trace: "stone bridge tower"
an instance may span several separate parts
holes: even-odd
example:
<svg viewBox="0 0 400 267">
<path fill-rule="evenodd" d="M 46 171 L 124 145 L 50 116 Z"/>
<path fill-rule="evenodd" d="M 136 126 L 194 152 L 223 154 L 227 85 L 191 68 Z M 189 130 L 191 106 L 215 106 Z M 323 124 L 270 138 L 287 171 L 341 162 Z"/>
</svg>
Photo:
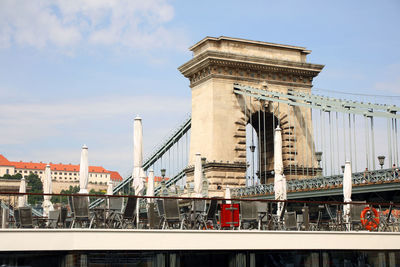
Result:
<svg viewBox="0 0 400 267">
<path fill-rule="evenodd" d="M 193 53 L 193 58 L 178 69 L 182 74 L 189 79 L 192 92 L 192 118 L 189 165 L 193 165 L 195 153 L 201 153 L 202 157 L 206 157 L 205 174 L 208 179 L 210 196 L 222 196 L 226 185 L 234 186 L 245 186 L 246 164 L 250 160 L 246 158 L 246 124 L 251 123 L 260 138 L 260 147 L 267 147 L 260 157 L 261 165 L 267 168 L 261 168 L 261 181 L 271 182 L 273 166 L 273 124 L 279 122 L 283 130 L 283 157 L 286 176 L 290 179 L 304 178 L 299 172 L 290 174 L 286 171 L 290 166 L 313 168 L 318 166 L 313 156 L 314 151 L 313 132 L 310 109 L 294 107 L 259 101 L 234 94 L 233 87 L 235 83 L 287 93 L 289 89 L 303 92 L 310 93 L 313 79 L 322 70 L 323 66 L 306 62 L 306 56 L 311 52 L 302 47 L 284 45 L 226 37 L 207 37 L 190 48 Z M 189 182 L 193 177 L 193 168 L 188 168 L 186 172 Z M 259 112 L 263 121 L 267 122 L 265 127 L 259 123 Z M 288 123 L 289 114 L 293 122 Z M 301 151 L 304 156 L 296 157 Z"/>
</svg>

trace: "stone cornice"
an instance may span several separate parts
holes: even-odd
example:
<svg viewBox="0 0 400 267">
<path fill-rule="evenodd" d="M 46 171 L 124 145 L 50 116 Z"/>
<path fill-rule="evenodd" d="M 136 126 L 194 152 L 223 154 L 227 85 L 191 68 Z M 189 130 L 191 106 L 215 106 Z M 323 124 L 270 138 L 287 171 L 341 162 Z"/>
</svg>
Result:
<svg viewBox="0 0 400 267">
<path fill-rule="evenodd" d="M 184 76 L 188 78 L 200 69 L 208 65 L 226 66 L 259 71 L 262 70 L 273 72 L 281 72 L 301 74 L 302 75 L 315 77 L 323 69 L 324 65 L 315 64 L 290 61 L 278 60 L 233 54 L 229 53 L 212 51 L 206 51 L 180 66 L 178 69 Z"/>
<path fill-rule="evenodd" d="M 237 55 L 223 52 L 206 51 L 178 68 L 186 78 L 190 78 L 191 88 L 211 78 L 217 78 L 230 79 L 236 81 L 241 81 L 258 82 L 267 81 L 272 84 L 296 87 L 301 87 L 312 88 L 312 79 L 317 76 L 324 66 L 316 64 L 297 62 L 270 59 Z"/>
<path fill-rule="evenodd" d="M 245 163 L 232 163 L 214 162 L 207 162 L 204 167 L 204 169 L 206 172 L 215 168 L 216 168 L 219 170 L 231 170 L 229 171 L 238 170 L 240 171 L 247 168 Z M 186 174 L 193 174 L 194 172 L 194 168 L 193 166 L 189 166 L 184 170 Z"/>
</svg>

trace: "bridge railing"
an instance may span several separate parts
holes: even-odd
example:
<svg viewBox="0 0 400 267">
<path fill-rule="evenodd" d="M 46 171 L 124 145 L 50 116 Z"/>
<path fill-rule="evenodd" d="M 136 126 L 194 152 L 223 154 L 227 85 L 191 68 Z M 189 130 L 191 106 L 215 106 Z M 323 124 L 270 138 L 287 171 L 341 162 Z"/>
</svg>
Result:
<svg viewBox="0 0 400 267">
<path fill-rule="evenodd" d="M 293 192 L 305 190 L 324 190 L 341 187 L 343 183 L 343 175 L 334 175 L 332 176 L 323 176 L 312 178 L 289 180 L 287 182 L 287 188 L 288 192 Z M 396 182 L 400 182 L 400 173 L 398 169 L 384 169 L 380 170 L 353 173 L 352 176 L 353 186 L 358 186 Z M 232 188 L 232 195 L 237 197 L 263 195 L 274 194 L 274 185 L 272 184 L 263 184 L 239 188 Z"/>
<path fill-rule="evenodd" d="M 376 202 L 353 202 L 317 201 L 303 201 L 289 200 L 285 201 L 252 199 L 196 198 L 179 196 L 178 194 L 166 196 L 145 197 L 128 195 L 52 194 L 0 192 L 1 203 L 0 222 L 1 228 L 45 228 L 53 230 L 71 228 L 122 229 L 159 229 L 168 230 L 172 229 L 193 230 L 221 230 L 296 231 L 357 231 L 362 230 L 369 231 L 400 232 L 400 203 Z M 54 208 L 48 214 L 38 216 L 32 213 L 31 207 L 16 208 L 17 198 L 24 195 L 50 195 L 52 199 Z M 98 199 L 104 199 L 103 204 L 89 211 L 88 204 Z M 6 207 L 13 212 L 6 212 Z M 41 206 L 38 201 L 35 206 Z"/>
</svg>

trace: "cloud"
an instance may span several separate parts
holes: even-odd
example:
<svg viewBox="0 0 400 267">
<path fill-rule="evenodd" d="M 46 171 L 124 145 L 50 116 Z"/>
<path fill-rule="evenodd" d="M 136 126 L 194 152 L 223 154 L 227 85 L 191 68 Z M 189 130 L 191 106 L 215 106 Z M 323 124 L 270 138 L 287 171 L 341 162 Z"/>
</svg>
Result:
<svg viewBox="0 0 400 267">
<path fill-rule="evenodd" d="M 170 48 L 181 47 L 175 45 L 184 41 L 185 37 L 182 31 L 167 26 L 174 16 L 174 8 L 164 0 L 148 0 L 144 1 L 118 0 L 114 1 L 108 0 L 80 0 L 70 1 L 60 0 L 56 1 L 46 0 L 35 1 L 25 0 L 18 1 L 10 0 L 2 0 L 0 4 L 0 48 L 10 47 L 14 44 L 21 46 L 27 46 L 42 49 L 48 47 L 54 47 L 69 50 L 83 44 L 85 45 L 118 46 L 123 48 L 136 49 Z"/>
<path fill-rule="evenodd" d="M 137 114 L 147 118 L 153 118 L 159 116 L 160 114 L 180 117 L 190 110 L 190 99 L 183 98 L 144 96 L 104 96 L 102 97 L 77 100 L 73 99 L 69 100 L 53 100 L 48 102 L 32 103 L 26 101 L 22 101 L 18 103 L 5 103 L 0 106 L 0 125 L 3 125 L 0 135 L 0 145 L 20 144 L 27 143 L 40 139 L 59 136 L 64 139 L 68 139 L 68 135 L 72 138 L 77 135 L 86 137 L 90 139 L 95 138 L 103 139 L 109 130 L 102 132 L 102 130 L 107 129 L 107 125 L 114 125 L 120 127 L 118 120 L 122 118 L 132 118 Z M 166 122 L 170 120 L 164 118 Z"/>
</svg>

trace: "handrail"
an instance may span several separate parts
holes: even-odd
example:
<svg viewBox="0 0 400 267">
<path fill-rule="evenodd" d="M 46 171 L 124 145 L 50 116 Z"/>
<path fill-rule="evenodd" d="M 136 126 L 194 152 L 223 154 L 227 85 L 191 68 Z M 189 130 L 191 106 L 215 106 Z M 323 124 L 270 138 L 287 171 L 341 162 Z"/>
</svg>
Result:
<svg viewBox="0 0 400 267">
<path fill-rule="evenodd" d="M 327 187 L 334 186 L 341 186 L 343 181 L 343 175 L 335 175 L 331 176 L 323 176 L 312 178 L 299 179 L 291 180 L 287 181 L 287 187 L 288 191 L 307 190 L 312 190 L 323 189 Z M 398 180 L 400 179 L 398 172 L 396 177 L 396 171 L 392 169 L 380 169 L 382 170 L 377 170 L 365 172 L 361 172 L 353 173 L 352 176 L 353 185 L 359 185 L 372 183 L 387 182 Z M 260 194 L 272 194 L 274 191 L 272 182 L 271 184 L 263 184 L 255 186 L 236 188 L 231 188 L 231 193 L 236 196 L 246 196 Z"/>
</svg>

